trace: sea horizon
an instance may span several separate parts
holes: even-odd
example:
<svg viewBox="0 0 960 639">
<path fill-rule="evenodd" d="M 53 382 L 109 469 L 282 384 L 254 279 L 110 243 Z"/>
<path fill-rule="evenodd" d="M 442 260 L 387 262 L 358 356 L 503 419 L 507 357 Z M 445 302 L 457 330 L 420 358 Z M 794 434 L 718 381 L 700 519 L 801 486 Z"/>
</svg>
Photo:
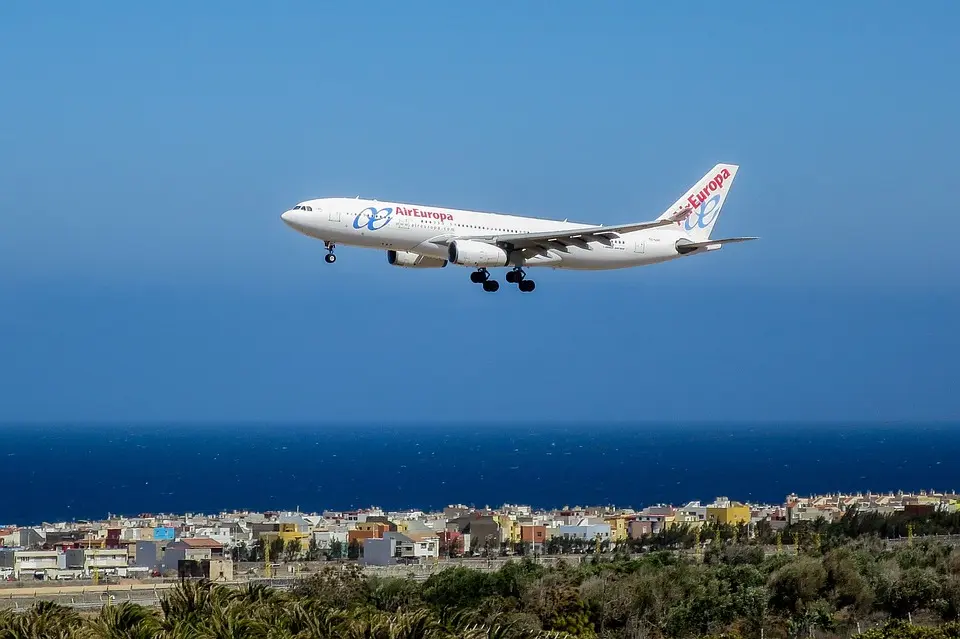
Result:
<svg viewBox="0 0 960 639">
<path fill-rule="evenodd" d="M 133 421 L 79 422 L 0 423 L 0 483 L 5 489 L 0 505 L 0 524 L 32 525 L 47 522 L 99 519 L 114 514 L 287 510 L 310 512 L 378 506 L 388 510 L 436 510 L 456 502 L 478 507 L 517 503 L 543 509 L 579 505 L 636 508 L 659 503 L 680 504 L 722 496 L 741 501 L 776 504 L 792 493 L 803 495 L 841 492 L 951 491 L 960 487 L 954 461 L 960 457 L 960 422 L 832 421 L 564 422 L 525 423 L 361 422 L 313 423 L 260 420 L 248 422 Z"/>
</svg>

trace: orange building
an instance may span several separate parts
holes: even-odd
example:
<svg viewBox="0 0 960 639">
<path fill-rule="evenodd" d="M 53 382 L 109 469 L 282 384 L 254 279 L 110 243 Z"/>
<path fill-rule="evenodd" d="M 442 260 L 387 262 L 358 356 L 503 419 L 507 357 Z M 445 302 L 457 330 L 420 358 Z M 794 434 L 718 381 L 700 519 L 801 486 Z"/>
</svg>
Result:
<svg viewBox="0 0 960 639">
<path fill-rule="evenodd" d="M 525 543 L 534 543 L 541 544 L 546 541 L 546 527 L 541 525 L 521 525 L 521 541 Z"/>
<path fill-rule="evenodd" d="M 385 532 L 389 532 L 390 528 L 388 524 L 376 522 L 368 523 L 357 524 L 357 529 L 348 531 L 348 545 L 356 541 L 361 544 L 367 539 L 382 539 Z"/>
</svg>

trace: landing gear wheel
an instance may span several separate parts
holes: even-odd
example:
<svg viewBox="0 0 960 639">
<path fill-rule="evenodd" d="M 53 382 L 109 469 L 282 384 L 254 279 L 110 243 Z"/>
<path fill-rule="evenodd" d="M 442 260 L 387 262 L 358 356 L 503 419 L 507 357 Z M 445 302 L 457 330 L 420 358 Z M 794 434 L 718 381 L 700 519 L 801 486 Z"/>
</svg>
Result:
<svg viewBox="0 0 960 639">
<path fill-rule="evenodd" d="M 513 284 L 518 284 L 522 282 L 525 278 L 525 274 L 523 270 L 518 267 L 510 271 L 506 275 L 506 282 Z"/>
<path fill-rule="evenodd" d="M 483 290 L 487 292 L 494 292 L 498 291 L 499 287 L 499 282 L 495 280 L 488 280 L 483 282 Z"/>
<path fill-rule="evenodd" d="M 324 241 L 324 245 L 328 253 L 324 258 L 327 263 L 330 264 L 334 263 L 336 261 L 336 257 L 334 253 L 335 243 L 328 241 Z"/>
<path fill-rule="evenodd" d="M 483 283 L 489 280 L 490 274 L 486 269 L 480 269 L 470 274 L 471 282 L 476 283 Z"/>
<path fill-rule="evenodd" d="M 532 292 L 535 288 L 535 282 L 531 280 L 524 280 L 519 283 L 518 287 L 521 292 Z"/>
</svg>

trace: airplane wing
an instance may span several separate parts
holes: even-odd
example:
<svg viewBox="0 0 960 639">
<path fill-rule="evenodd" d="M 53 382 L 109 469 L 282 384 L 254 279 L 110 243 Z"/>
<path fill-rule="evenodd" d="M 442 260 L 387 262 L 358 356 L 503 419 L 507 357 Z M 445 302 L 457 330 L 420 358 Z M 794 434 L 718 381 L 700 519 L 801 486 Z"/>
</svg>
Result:
<svg viewBox="0 0 960 639">
<path fill-rule="evenodd" d="M 741 242 L 754 240 L 760 238 L 754 237 L 736 237 L 734 238 L 711 239 L 701 242 L 685 242 L 677 245 L 677 251 L 682 254 L 687 254 L 702 248 L 709 250 L 715 250 L 720 248 L 724 244 Z"/>
<path fill-rule="evenodd" d="M 609 240 L 623 233 L 672 225 L 686 219 L 693 211 L 692 207 L 688 206 L 672 215 L 659 220 L 618 225 L 585 227 L 544 232 L 489 235 L 477 236 L 464 236 L 448 235 L 431 238 L 431 243 L 448 244 L 456 239 L 481 241 L 496 244 L 507 244 L 516 250 L 528 248 L 544 248 L 551 243 L 570 244 L 586 246 L 586 242 L 593 241 L 609 244 Z"/>
</svg>

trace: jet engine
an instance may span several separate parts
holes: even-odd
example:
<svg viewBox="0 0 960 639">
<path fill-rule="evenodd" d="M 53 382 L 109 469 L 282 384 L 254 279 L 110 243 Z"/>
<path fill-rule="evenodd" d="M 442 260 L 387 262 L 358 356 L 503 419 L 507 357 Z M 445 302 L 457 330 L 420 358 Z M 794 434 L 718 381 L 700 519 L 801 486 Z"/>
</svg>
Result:
<svg viewBox="0 0 960 639">
<path fill-rule="evenodd" d="M 507 265 L 509 258 L 508 253 L 503 249 L 497 246 L 483 242 L 471 240 L 455 240 L 449 246 L 449 261 L 458 265 L 480 267 L 499 267 Z"/>
<path fill-rule="evenodd" d="M 425 256 L 413 252 L 388 250 L 387 255 L 388 263 L 394 266 L 414 268 L 441 268 L 447 266 L 447 260 Z"/>
</svg>

